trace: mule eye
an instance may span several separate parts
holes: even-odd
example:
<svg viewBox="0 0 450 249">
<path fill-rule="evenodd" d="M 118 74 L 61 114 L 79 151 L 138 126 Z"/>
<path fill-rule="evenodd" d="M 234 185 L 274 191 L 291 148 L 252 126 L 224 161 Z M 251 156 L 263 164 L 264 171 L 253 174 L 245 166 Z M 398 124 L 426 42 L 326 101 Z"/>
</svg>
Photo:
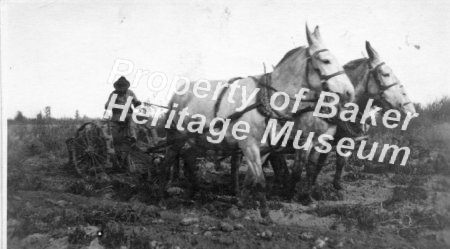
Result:
<svg viewBox="0 0 450 249">
<path fill-rule="evenodd" d="M 389 77 L 391 75 L 388 73 L 384 74 L 381 74 L 385 77 Z"/>
<path fill-rule="evenodd" d="M 329 61 L 331 60 L 323 60 L 323 63 L 328 64 L 332 63 Z"/>
</svg>

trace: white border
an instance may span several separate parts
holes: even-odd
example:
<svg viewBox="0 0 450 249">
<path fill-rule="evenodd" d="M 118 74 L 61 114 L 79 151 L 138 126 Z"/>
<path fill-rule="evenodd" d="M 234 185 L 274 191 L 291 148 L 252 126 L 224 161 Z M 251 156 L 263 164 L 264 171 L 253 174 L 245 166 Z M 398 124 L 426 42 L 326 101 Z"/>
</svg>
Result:
<svg viewBox="0 0 450 249">
<path fill-rule="evenodd" d="M 6 1 L 2 1 L 0 4 L 0 72 L 1 70 L 0 77 L 0 115 L 1 121 L 0 128 L 0 138 L 1 142 L 0 147 L 0 161 L 1 159 L 0 174 L 1 179 L 0 188 L 0 211 L 1 215 L 0 222 L 0 248 L 7 248 L 7 146 L 6 148 L 7 142 L 6 138 L 7 130 L 7 124 L 5 110 L 6 110 L 5 105 L 3 88 L 4 80 L 4 66 L 5 38 L 5 21 L 7 20 Z"/>
</svg>

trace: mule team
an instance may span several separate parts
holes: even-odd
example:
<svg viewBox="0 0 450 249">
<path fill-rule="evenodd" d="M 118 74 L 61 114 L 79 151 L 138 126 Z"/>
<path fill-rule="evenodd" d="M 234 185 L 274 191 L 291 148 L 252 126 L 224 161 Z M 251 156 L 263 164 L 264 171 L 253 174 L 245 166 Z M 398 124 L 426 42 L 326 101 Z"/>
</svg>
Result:
<svg viewBox="0 0 450 249">
<path fill-rule="evenodd" d="M 395 75 L 367 41 L 366 48 L 369 57 L 352 61 L 342 67 L 331 52 L 324 46 L 318 26 L 312 32 L 306 27 L 308 47 L 300 47 L 289 51 L 275 67 L 271 73 L 243 78 L 229 84 L 237 84 L 242 87 L 235 87 L 234 102 L 222 101 L 230 96 L 230 91 L 227 87 L 222 90 L 218 99 L 208 96 L 204 98 L 196 98 L 191 87 L 184 95 L 174 94 L 169 104 L 169 112 L 174 111 L 178 112 L 188 107 L 191 113 L 200 114 L 206 118 L 206 124 L 210 124 L 212 120 L 218 117 L 231 119 L 232 124 L 243 121 L 249 124 L 251 128 L 246 139 L 239 140 L 234 137 L 231 130 L 227 130 L 221 143 L 215 144 L 208 142 L 207 137 L 212 134 L 207 126 L 202 134 L 189 132 L 187 128 L 190 122 L 198 122 L 194 115 L 185 117 L 181 121 L 177 115 L 173 116 L 167 134 L 167 141 L 177 141 L 172 143 L 167 143 L 165 159 L 160 168 L 163 178 L 161 185 L 162 196 L 170 183 L 170 172 L 178 163 L 180 151 L 184 150 L 184 172 L 191 185 L 189 193 L 193 195 L 198 187 L 195 171 L 197 157 L 207 150 L 216 150 L 232 157 L 232 168 L 233 190 L 237 193 L 239 189 L 237 174 L 242 154 L 246 159 L 248 167 L 240 197 L 245 201 L 252 196 L 259 201 L 261 216 L 268 217 L 268 210 L 266 199 L 266 184 L 262 165 L 269 160 L 275 173 L 287 180 L 283 181 L 289 197 L 294 197 L 296 186 L 300 180 L 303 168 L 306 168 L 307 190 L 307 199 L 311 200 L 310 192 L 329 154 L 316 152 L 312 147 L 321 146 L 319 135 L 328 134 L 336 139 L 363 135 L 367 129 L 367 124 L 343 122 L 337 119 L 324 119 L 312 114 L 322 91 L 338 94 L 340 110 L 344 111 L 343 105 L 362 111 L 370 100 L 384 110 L 395 109 L 410 116 L 415 114 L 415 110 L 404 89 Z M 305 134 L 312 132 L 315 134 L 307 148 L 303 150 L 295 150 L 295 160 L 291 172 L 287 169 L 283 154 L 278 151 L 287 149 L 271 145 L 269 141 L 261 142 L 270 119 L 276 119 L 278 123 L 293 122 L 293 129 L 300 130 Z M 283 110 L 275 110 L 270 103 L 271 96 L 280 90 L 289 95 L 289 105 Z M 337 154 L 336 171 L 333 184 L 336 189 L 341 189 L 340 179 L 347 157 Z M 242 104 L 243 100 L 235 97 L 244 95 L 249 99 L 249 95 L 257 88 L 261 89 L 245 110 L 236 111 Z M 299 92 L 302 88 L 309 88 L 303 101 L 296 105 L 294 94 Z M 284 104 L 280 98 L 276 98 L 274 104 L 279 107 Z M 210 81 L 212 88 L 216 87 L 221 81 Z M 363 114 L 359 111 L 356 118 L 361 119 Z M 247 91 L 243 92 L 243 85 Z M 295 112 L 290 111 L 295 108 Z"/>
</svg>

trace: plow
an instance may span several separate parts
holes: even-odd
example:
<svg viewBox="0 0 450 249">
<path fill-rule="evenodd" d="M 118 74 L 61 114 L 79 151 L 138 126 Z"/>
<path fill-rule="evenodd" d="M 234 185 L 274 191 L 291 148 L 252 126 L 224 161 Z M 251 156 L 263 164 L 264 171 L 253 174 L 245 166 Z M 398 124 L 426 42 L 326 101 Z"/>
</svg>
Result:
<svg viewBox="0 0 450 249">
<path fill-rule="evenodd" d="M 78 128 L 73 137 L 66 140 L 66 144 L 69 157 L 69 165 L 74 168 L 77 174 L 84 179 L 92 179 L 96 180 L 108 178 L 113 174 L 124 173 L 138 177 L 145 175 L 148 180 L 158 172 L 158 166 L 163 162 L 166 146 L 179 142 L 185 142 L 180 140 L 168 141 L 165 137 L 161 137 L 157 140 L 151 136 L 150 129 L 144 125 L 137 125 L 137 141 L 133 141 L 130 136 L 126 123 L 116 122 L 108 120 L 100 120 L 85 123 Z M 212 162 L 217 166 L 230 155 L 226 153 L 214 152 L 209 151 L 197 159 Z M 179 165 L 175 165 L 176 169 L 179 170 Z"/>
<path fill-rule="evenodd" d="M 88 122 L 79 127 L 75 134 L 75 136 L 66 140 L 67 149 L 69 154 L 69 163 L 82 178 L 89 178 L 93 177 L 98 178 L 116 172 L 124 172 L 132 174 L 148 174 L 150 169 L 154 169 L 163 157 L 164 145 L 165 141 L 161 144 L 155 147 L 149 147 L 152 143 L 149 139 L 147 132 L 144 127 L 138 127 L 139 134 L 143 133 L 136 142 L 132 141 L 128 135 L 126 124 L 122 124 L 117 122 L 112 122 L 108 120 L 93 122 Z"/>
</svg>

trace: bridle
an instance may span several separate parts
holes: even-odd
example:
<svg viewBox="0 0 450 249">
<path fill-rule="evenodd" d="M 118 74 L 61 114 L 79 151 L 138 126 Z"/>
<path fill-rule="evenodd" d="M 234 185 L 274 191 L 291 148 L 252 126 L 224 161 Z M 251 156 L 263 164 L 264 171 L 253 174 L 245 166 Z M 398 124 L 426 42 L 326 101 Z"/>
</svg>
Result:
<svg viewBox="0 0 450 249">
<path fill-rule="evenodd" d="M 380 63 L 374 67 L 373 68 L 369 62 L 368 66 L 369 64 L 369 74 L 367 78 L 366 83 L 365 95 L 369 97 L 370 98 L 374 97 L 378 97 L 379 101 L 385 102 L 389 105 L 392 106 L 383 96 L 384 92 L 390 88 L 400 84 L 399 82 L 395 82 L 386 86 L 382 84 L 381 79 L 380 81 L 379 76 L 377 73 L 380 67 L 386 64 L 384 63 L 386 62 L 382 62 Z M 369 93 L 369 89 L 370 77 L 371 75 L 374 79 L 379 89 L 379 93 L 373 94 Z M 402 106 L 404 106 L 409 104 L 412 102 L 406 102 L 408 103 L 403 103 Z"/>
<path fill-rule="evenodd" d="M 321 81 L 323 86 L 325 86 L 325 83 L 330 79 L 339 75 L 344 74 L 345 74 L 345 71 L 341 70 L 332 74 L 327 75 L 323 75 L 320 69 L 316 68 L 312 66 L 314 71 L 317 73 Z M 309 64 L 313 65 L 312 64 L 312 58 L 315 58 L 319 53 L 324 52 L 329 50 L 327 49 L 321 49 L 314 52 L 314 53 L 307 58 L 308 62 L 306 70 L 306 77 L 308 85 L 311 86 L 309 82 Z M 324 87 L 322 88 L 326 91 L 330 91 L 328 87 Z"/>
<path fill-rule="evenodd" d="M 313 106 L 309 106 L 301 110 L 297 110 L 294 114 L 290 115 L 283 114 L 283 113 L 273 109 L 268 102 L 271 97 L 270 91 L 278 92 L 278 90 L 271 85 L 271 74 L 266 72 L 259 80 L 254 77 L 250 76 L 255 82 L 258 82 L 258 85 L 262 86 L 260 93 L 262 97 L 262 103 L 263 109 L 259 108 L 268 116 L 273 116 L 273 113 L 278 119 L 285 120 L 289 120 L 298 116 L 306 112 L 314 110 Z M 305 80 L 308 86 L 312 88 L 309 81 L 309 77 L 310 65 L 318 75 L 322 83 L 322 90 L 326 91 L 330 91 L 327 84 L 326 84 L 328 80 L 332 78 L 345 73 L 346 72 L 342 70 L 328 75 L 324 75 L 319 69 L 314 67 L 312 63 L 312 59 L 316 57 L 319 53 L 324 52 L 329 50 L 327 49 L 322 49 L 315 51 L 311 56 L 308 49 L 308 54 L 306 67 Z M 313 99 L 301 100 L 304 102 L 314 103 L 318 102 L 318 97 Z M 296 98 L 288 95 L 290 100 L 296 100 Z"/>
<path fill-rule="evenodd" d="M 329 51 L 328 49 L 321 49 L 316 51 L 311 55 L 309 55 L 309 49 L 308 52 L 308 56 L 306 60 L 307 60 L 305 78 L 306 76 L 306 82 L 309 87 L 312 88 L 309 79 L 309 71 L 310 64 L 313 69 L 318 75 L 322 83 L 322 89 L 326 91 L 330 91 L 329 87 L 325 83 L 332 78 L 340 75 L 345 74 L 345 71 L 341 70 L 332 74 L 327 75 L 323 75 L 320 69 L 316 68 L 312 65 L 312 58 L 315 58 L 318 54 L 322 52 Z M 268 83 L 262 85 L 266 88 L 273 91 L 277 92 L 280 91 L 270 85 L 270 81 L 264 81 Z M 305 102 L 316 102 L 318 101 L 317 97 L 316 99 L 304 100 L 301 101 Z M 295 100 L 296 98 L 289 96 L 290 100 Z M 267 77 L 268 73 L 263 75 L 263 77 Z"/>
<path fill-rule="evenodd" d="M 370 96 L 368 97 L 373 97 L 377 96 L 383 99 L 382 95 L 383 95 L 384 92 L 390 88 L 399 84 L 401 84 L 399 82 L 395 82 L 387 86 L 383 85 L 379 78 L 379 75 L 377 74 L 378 70 L 381 66 L 385 65 L 385 62 L 382 62 L 380 63 L 374 67 L 371 67 L 370 62 L 369 65 L 369 71 L 366 83 L 365 95 Z M 369 90 L 370 76 L 372 76 L 377 84 L 379 89 L 379 92 L 375 94 L 373 94 L 369 93 Z"/>
</svg>

